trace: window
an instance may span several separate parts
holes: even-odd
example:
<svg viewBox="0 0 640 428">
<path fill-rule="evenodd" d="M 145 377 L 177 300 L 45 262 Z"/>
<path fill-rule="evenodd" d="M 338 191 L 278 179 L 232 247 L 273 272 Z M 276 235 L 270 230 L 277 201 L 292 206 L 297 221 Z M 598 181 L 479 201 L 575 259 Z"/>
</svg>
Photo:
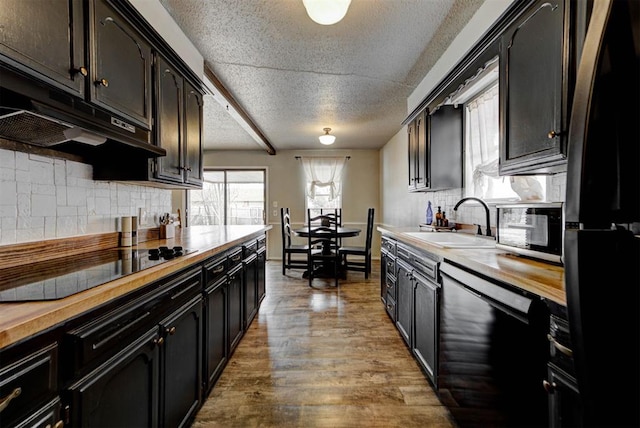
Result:
<svg viewBox="0 0 640 428">
<path fill-rule="evenodd" d="M 204 182 L 202 190 L 190 190 L 188 203 L 189 211 L 189 225 L 242 225 L 265 224 L 265 170 L 204 170 Z"/>
<path fill-rule="evenodd" d="M 464 190 L 465 196 L 473 196 L 488 200 L 520 200 L 520 195 L 537 196 L 543 200 L 545 196 L 546 177 L 542 176 L 515 177 L 499 176 L 499 101 L 498 70 L 497 63 L 491 64 L 470 83 L 456 97 L 455 102 L 464 104 L 465 147 L 464 164 Z"/>
<path fill-rule="evenodd" d="M 304 170 L 306 179 L 306 186 L 305 190 L 306 200 L 306 207 L 311 209 L 330 208 L 341 208 L 342 196 L 342 177 L 345 165 L 348 158 L 342 157 L 302 157 L 301 160 Z"/>
</svg>

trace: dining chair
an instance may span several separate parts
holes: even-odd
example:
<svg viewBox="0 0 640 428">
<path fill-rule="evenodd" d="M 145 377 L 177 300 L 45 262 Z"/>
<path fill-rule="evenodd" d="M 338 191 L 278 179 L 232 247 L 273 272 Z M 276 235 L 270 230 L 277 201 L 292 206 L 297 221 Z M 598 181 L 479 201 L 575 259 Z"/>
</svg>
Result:
<svg viewBox="0 0 640 428">
<path fill-rule="evenodd" d="M 327 212 L 314 216 L 312 209 L 307 209 L 308 240 L 307 247 L 307 268 L 309 285 L 311 288 L 314 277 L 318 271 L 318 269 L 322 270 L 325 274 L 331 271 L 335 281 L 335 286 L 338 286 L 339 275 L 340 271 L 340 257 L 338 249 L 338 228 L 337 211 Z"/>
<path fill-rule="evenodd" d="M 292 241 L 292 233 L 291 229 L 289 208 L 281 208 L 281 224 L 282 246 L 282 274 L 285 275 L 287 269 L 306 269 L 308 264 L 306 259 L 296 258 L 292 258 L 292 255 L 307 255 L 307 245 L 293 244 Z"/>
<path fill-rule="evenodd" d="M 340 247 L 339 252 L 343 269 L 353 271 L 365 272 L 365 279 L 368 279 L 369 275 L 371 272 L 371 247 L 373 231 L 374 217 L 374 208 L 368 208 L 367 224 L 365 246 L 346 246 Z M 349 258 L 353 256 L 359 257 L 356 261 Z M 361 256 L 365 259 L 360 259 Z"/>
</svg>

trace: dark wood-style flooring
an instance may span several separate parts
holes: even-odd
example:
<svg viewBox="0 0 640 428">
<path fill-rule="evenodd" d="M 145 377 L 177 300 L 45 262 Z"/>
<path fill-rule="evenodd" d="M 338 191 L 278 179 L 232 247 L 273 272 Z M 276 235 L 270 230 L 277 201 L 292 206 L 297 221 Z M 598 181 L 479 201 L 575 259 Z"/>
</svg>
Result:
<svg viewBox="0 0 640 428">
<path fill-rule="evenodd" d="M 448 411 L 440 402 L 387 315 L 380 299 L 380 262 L 374 262 L 373 273 L 367 281 L 363 273 L 353 272 L 335 288 L 332 280 L 316 279 L 311 289 L 299 270 L 288 270 L 286 276 L 282 275 L 280 261 L 269 261 L 267 265 L 267 291 L 259 312 L 229 361 L 218 382 L 196 417 L 192 427 L 454 427 Z"/>
</svg>

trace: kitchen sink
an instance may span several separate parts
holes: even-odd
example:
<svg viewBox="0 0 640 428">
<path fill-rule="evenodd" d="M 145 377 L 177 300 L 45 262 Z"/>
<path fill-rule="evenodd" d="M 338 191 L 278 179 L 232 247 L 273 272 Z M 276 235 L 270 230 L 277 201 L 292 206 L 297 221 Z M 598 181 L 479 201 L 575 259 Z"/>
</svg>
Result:
<svg viewBox="0 0 640 428">
<path fill-rule="evenodd" d="M 407 232 L 404 234 L 441 248 L 495 248 L 496 241 L 490 237 L 485 237 L 461 233 L 451 232 Z"/>
</svg>

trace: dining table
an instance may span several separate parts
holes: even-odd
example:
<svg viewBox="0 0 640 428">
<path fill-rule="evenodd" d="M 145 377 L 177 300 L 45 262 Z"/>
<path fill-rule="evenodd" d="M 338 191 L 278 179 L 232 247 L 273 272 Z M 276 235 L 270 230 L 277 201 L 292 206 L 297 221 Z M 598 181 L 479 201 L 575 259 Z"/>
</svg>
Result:
<svg viewBox="0 0 640 428">
<path fill-rule="evenodd" d="M 350 227 L 339 226 L 336 232 L 325 230 L 317 230 L 312 232 L 312 238 L 329 238 L 334 236 L 338 238 L 338 239 L 359 236 L 361 229 Z M 326 260 L 323 264 L 317 267 L 314 271 L 314 277 L 323 278 L 334 278 L 334 270 L 331 260 Z M 327 239 L 323 241 L 322 248 L 322 255 L 331 255 L 332 251 L 337 251 L 337 249 L 331 249 L 331 239 Z M 308 238 L 309 236 L 309 226 L 296 229 L 292 232 L 297 236 Z M 346 273 L 340 265 L 338 268 L 338 274 L 340 278 L 344 278 Z M 303 274 L 303 278 L 307 278 L 310 272 L 306 271 Z"/>
</svg>

